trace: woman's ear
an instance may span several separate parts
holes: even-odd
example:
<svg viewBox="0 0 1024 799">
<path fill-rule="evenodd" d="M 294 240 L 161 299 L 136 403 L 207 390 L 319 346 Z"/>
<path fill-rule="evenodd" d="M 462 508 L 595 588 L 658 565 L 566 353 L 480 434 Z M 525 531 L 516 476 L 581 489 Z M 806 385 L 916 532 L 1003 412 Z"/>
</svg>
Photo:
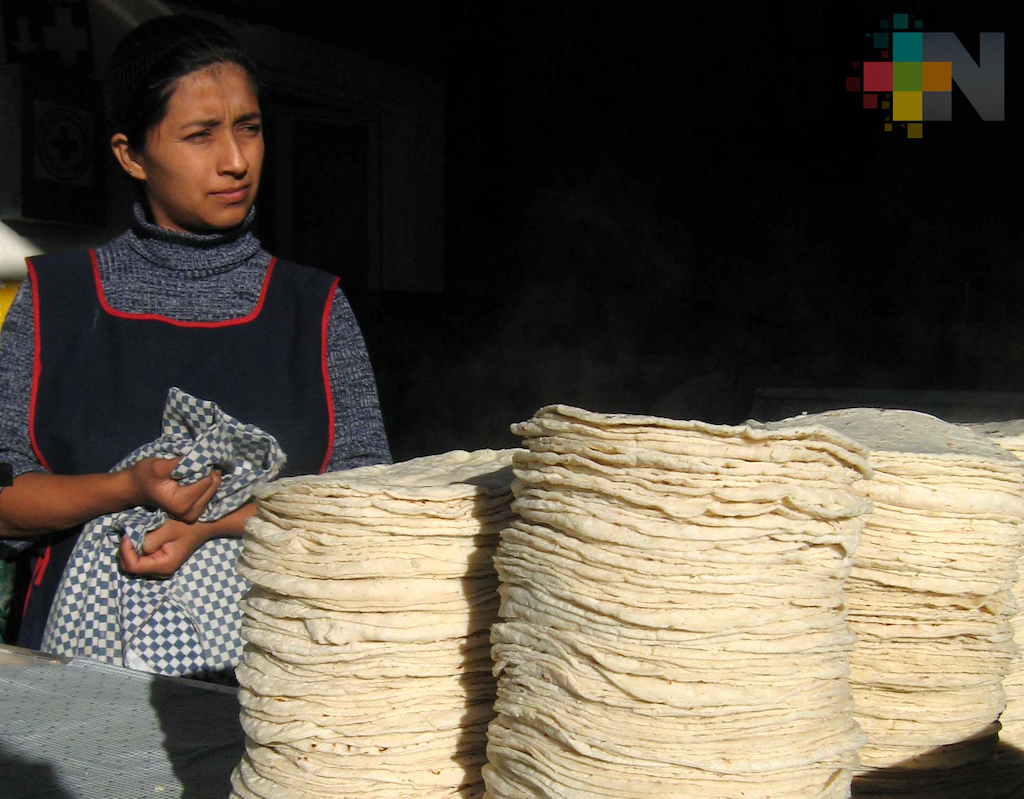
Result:
<svg viewBox="0 0 1024 799">
<path fill-rule="evenodd" d="M 145 181 L 146 177 L 144 166 L 129 146 L 127 137 L 122 133 L 115 133 L 112 137 L 110 143 L 115 158 L 126 173 L 133 178 Z"/>
</svg>

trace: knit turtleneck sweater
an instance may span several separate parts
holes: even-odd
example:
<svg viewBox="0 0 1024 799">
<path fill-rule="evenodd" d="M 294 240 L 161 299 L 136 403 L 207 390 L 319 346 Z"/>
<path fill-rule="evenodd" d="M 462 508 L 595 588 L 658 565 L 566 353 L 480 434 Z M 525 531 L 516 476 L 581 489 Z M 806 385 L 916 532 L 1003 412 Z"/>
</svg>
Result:
<svg viewBox="0 0 1024 799">
<path fill-rule="evenodd" d="M 157 227 L 147 219 L 141 205 L 135 204 L 135 226 L 96 250 L 101 285 L 108 304 L 121 312 L 157 314 L 180 321 L 215 322 L 247 315 L 256 306 L 271 259 L 252 232 L 254 209 L 237 229 L 209 234 L 184 233 Z M 362 337 L 348 302 L 340 290 L 336 292 L 329 315 L 327 366 L 333 397 L 335 417 L 335 444 L 327 468 L 332 471 L 391 460 L 381 417 L 374 378 Z M 30 471 L 44 471 L 31 446 L 28 425 L 34 353 L 34 322 L 30 281 L 24 281 L 6 317 L 0 337 L 0 462 L 11 463 L 15 477 Z"/>
<path fill-rule="evenodd" d="M 263 250 L 251 229 L 255 214 L 252 208 L 240 227 L 228 231 L 205 234 L 184 233 L 158 227 L 147 220 L 141 205 L 135 204 L 135 226 L 96 251 L 102 286 L 108 302 L 117 310 L 135 312 L 144 307 L 162 315 L 181 321 L 213 321 L 246 315 L 256 305 L 271 256 Z"/>
</svg>

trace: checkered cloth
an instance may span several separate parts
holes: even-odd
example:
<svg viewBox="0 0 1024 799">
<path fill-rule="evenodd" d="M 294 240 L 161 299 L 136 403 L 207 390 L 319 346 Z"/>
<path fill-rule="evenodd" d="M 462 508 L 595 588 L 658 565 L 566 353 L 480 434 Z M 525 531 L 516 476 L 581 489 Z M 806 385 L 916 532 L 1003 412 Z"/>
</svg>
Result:
<svg viewBox="0 0 1024 799">
<path fill-rule="evenodd" d="M 164 580 L 126 576 L 119 571 L 116 556 L 121 536 L 126 534 L 141 555 L 143 537 L 169 520 L 165 511 L 139 507 L 99 517 L 86 525 L 74 549 L 57 590 L 44 633 L 41 650 L 67 656 L 82 656 L 168 675 L 214 679 L 229 678 L 241 655 L 239 602 L 249 586 L 234 568 L 242 545 L 241 539 L 217 538 L 203 543 L 172 577 Z M 200 400 L 172 387 L 164 410 L 161 437 L 127 456 L 113 471 L 123 470 L 146 457 L 181 457 L 171 476 L 185 486 L 221 468 L 224 480 L 199 519 L 212 522 L 236 510 L 251 499 L 254 488 L 276 477 L 286 458 L 275 438 L 255 427 L 239 422 L 208 401 Z"/>
</svg>

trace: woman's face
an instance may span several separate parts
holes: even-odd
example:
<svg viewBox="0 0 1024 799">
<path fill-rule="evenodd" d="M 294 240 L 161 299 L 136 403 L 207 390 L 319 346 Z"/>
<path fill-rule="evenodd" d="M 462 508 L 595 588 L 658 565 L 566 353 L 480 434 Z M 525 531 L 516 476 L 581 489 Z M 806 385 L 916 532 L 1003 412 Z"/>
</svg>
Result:
<svg viewBox="0 0 1024 799">
<path fill-rule="evenodd" d="M 192 72 L 180 79 L 168 101 L 166 116 L 147 133 L 144 149 L 129 156 L 137 168 L 130 172 L 142 180 L 154 222 L 161 227 L 179 231 L 198 232 L 227 229 L 238 225 L 244 220 L 256 197 L 264 154 L 261 116 L 258 101 L 246 70 L 235 64 L 224 63 Z"/>
</svg>

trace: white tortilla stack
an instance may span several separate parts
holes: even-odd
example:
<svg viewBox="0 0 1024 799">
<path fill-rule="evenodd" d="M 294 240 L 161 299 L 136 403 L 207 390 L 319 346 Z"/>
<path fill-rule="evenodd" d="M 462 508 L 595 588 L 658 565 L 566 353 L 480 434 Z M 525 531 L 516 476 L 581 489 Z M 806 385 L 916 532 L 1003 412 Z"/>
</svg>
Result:
<svg viewBox="0 0 1024 799">
<path fill-rule="evenodd" d="M 489 653 L 489 630 L 498 610 L 497 579 L 492 562 L 500 531 L 511 520 L 511 451 L 455 452 L 394 464 L 273 482 L 258 492 L 258 515 L 247 524 L 239 571 L 254 584 L 243 608 L 242 634 L 247 643 L 237 674 L 247 753 L 232 776 L 233 796 L 243 799 L 334 799 L 340 796 L 397 799 L 481 796 L 483 789 L 480 770 L 485 758 L 487 724 L 493 716 L 494 684 Z"/>
<path fill-rule="evenodd" d="M 871 472 L 861 447 L 825 427 L 800 424 L 724 426 L 647 417 L 600 414 L 556 404 L 512 429 L 526 441 L 513 459 L 516 520 L 503 531 L 495 562 L 501 581 L 501 621 L 491 630 L 498 690 L 483 776 L 490 799 L 704 797 L 711 799 L 821 799 L 847 796 L 863 736 L 853 717 L 847 663 L 853 640 L 841 595 L 869 503 L 851 492 L 850 484 Z"/>
<path fill-rule="evenodd" d="M 992 771 L 991 789 L 991 799 L 1001 799 L 1013 797 L 1024 797 L 1024 661 L 1018 656 L 1012 663 L 1003 683 L 1006 700 L 1005 708 L 1000 718 L 1002 728 L 999 734 L 999 745 Z M 966 425 L 971 429 L 987 437 L 1020 459 L 1024 459 L 1024 419 L 1009 421 Z M 1024 605 L 1024 580 L 1020 579 L 1024 571 L 1024 551 L 1017 560 L 1017 577 L 1013 591 L 1017 613 L 1011 617 L 1011 627 L 1018 650 L 1024 648 L 1024 613 L 1020 612 Z"/>
<path fill-rule="evenodd" d="M 1021 541 L 1020 521 L 1024 518 L 1024 464 L 976 432 L 921 413 L 898 410 L 852 409 L 799 417 L 806 422 L 826 425 L 866 446 L 875 477 L 855 484 L 854 490 L 875 504 L 868 517 L 847 588 L 850 623 L 859 639 L 850 660 L 856 715 L 869 740 L 860 751 L 862 768 L 853 782 L 856 797 L 891 795 L 973 799 L 984 794 L 1004 703 L 1003 681 L 1017 653 L 1009 621 L 1015 611 L 1012 593 Z"/>
</svg>

